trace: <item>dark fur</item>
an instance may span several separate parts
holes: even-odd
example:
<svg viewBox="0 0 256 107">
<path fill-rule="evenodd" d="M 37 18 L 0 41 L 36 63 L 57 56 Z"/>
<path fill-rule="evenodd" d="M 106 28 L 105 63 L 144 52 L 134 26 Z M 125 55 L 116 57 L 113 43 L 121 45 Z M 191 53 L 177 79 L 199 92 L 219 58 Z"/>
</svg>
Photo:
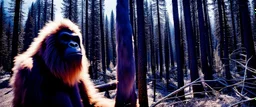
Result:
<svg viewBox="0 0 256 107">
<path fill-rule="evenodd" d="M 87 107 L 91 106 L 95 106 L 114 107 L 114 101 L 109 99 L 105 99 L 98 94 L 88 75 L 88 63 L 85 57 L 85 53 L 84 49 L 82 45 L 82 38 L 79 30 L 77 26 L 70 21 L 64 19 L 64 20 L 52 22 L 48 23 L 40 32 L 38 37 L 34 39 L 34 41 L 26 52 L 17 56 L 15 59 L 15 65 L 13 69 L 14 74 L 11 80 L 11 84 L 14 90 L 13 107 L 22 107 L 26 106 L 39 107 L 41 106 L 46 107 L 79 107 L 83 106 Z M 69 29 L 75 33 L 80 37 L 80 44 L 83 56 L 81 60 L 68 61 L 64 60 L 61 56 L 62 53 L 58 51 L 58 47 L 56 45 L 57 39 L 55 34 L 59 31 L 65 28 Z"/>
</svg>

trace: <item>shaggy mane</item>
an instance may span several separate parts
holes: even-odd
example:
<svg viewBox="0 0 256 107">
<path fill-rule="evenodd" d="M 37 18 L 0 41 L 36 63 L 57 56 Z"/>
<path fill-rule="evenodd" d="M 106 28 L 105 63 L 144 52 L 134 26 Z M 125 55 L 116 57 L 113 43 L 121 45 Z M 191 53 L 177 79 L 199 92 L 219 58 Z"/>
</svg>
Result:
<svg viewBox="0 0 256 107">
<path fill-rule="evenodd" d="M 53 22 L 51 21 L 44 26 L 40 31 L 38 35 L 33 41 L 27 50 L 21 54 L 15 57 L 14 61 L 14 65 L 13 69 L 14 75 L 20 70 L 25 68 L 26 67 L 31 70 L 33 66 L 33 59 L 32 61 L 33 56 L 34 56 L 39 53 L 41 57 L 45 60 L 46 60 L 45 63 L 47 66 L 55 76 L 60 78 L 66 83 L 70 85 L 74 85 L 75 81 L 76 82 L 81 71 L 88 71 L 86 70 L 85 70 L 88 66 L 89 65 L 87 60 L 85 56 L 85 52 L 84 48 L 82 44 L 82 36 L 78 27 L 78 26 L 71 22 L 71 21 L 67 19 L 64 19 L 56 21 Z M 47 43 L 56 35 L 52 35 L 55 34 L 63 28 L 67 28 L 78 35 L 80 39 L 80 43 L 82 54 L 82 60 L 81 60 L 83 63 L 80 62 L 81 65 L 78 65 L 81 67 L 77 67 L 76 68 L 74 64 L 65 62 L 61 63 L 62 60 L 61 60 L 56 52 L 56 47 L 52 46 L 51 49 L 53 50 L 49 50 L 48 47 L 45 49 L 41 49 L 43 46 L 43 44 Z M 40 50 L 44 50 L 45 52 L 41 53 Z M 49 43 L 52 44 L 56 44 L 54 43 Z"/>
</svg>

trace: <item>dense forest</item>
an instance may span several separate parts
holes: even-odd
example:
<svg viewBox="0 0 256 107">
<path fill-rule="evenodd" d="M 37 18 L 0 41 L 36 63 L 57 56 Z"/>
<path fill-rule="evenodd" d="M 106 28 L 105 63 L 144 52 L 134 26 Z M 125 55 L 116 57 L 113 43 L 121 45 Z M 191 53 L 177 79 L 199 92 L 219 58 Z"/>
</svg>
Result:
<svg viewBox="0 0 256 107">
<path fill-rule="evenodd" d="M 256 0 L 143 0 L 129 0 L 129 17 L 133 32 L 133 42 L 135 63 L 137 96 L 141 107 L 154 106 L 163 103 L 168 106 L 181 104 L 193 103 L 193 98 L 200 99 L 219 96 L 221 94 L 226 94 L 237 98 L 236 102 L 232 102 L 227 105 L 234 105 L 243 104 L 250 106 L 255 105 L 256 91 L 256 55 L 255 51 L 256 41 Z M 116 13 L 114 9 L 110 15 L 105 14 L 107 0 L 63 0 L 62 4 L 55 4 L 54 0 L 35 0 L 29 8 L 28 12 L 25 12 L 23 8 L 25 0 L 11 0 L 5 4 L 6 0 L 0 0 L 0 75 L 11 75 L 14 57 L 23 52 L 27 49 L 33 40 L 38 34 L 40 29 L 49 21 L 55 20 L 56 14 L 56 5 L 62 5 L 61 10 L 63 17 L 69 19 L 80 27 L 83 39 L 86 55 L 90 63 L 89 72 L 91 78 L 98 85 L 106 83 L 116 79 L 115 71 L 117 62 L 116 45 Z M 111 97 L 109 91 L 105 91 L 105 96 Z"/>
</svg>

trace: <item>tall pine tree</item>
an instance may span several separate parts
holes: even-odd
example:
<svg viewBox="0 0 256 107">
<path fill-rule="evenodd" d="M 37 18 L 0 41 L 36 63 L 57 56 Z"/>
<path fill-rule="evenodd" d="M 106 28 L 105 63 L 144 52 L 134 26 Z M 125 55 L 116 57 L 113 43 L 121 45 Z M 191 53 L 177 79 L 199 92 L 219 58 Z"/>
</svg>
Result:
<svg viewBox="0 0 256 107">
<path fill-rule="evenodd" d="M 76 23 L 78 23 L 78 13 L 77 6 L 78 8 L 77 4 L 78 4 L 77 0 L 63 0 L 62 6 L 63 4 L 62 11 L 63 15 L 66 19 L 67 18 Z"/>
<path fill-rule="evenodd" d="M 31 43 L 34 37 L 35 36 L 33 31 L 34 31 L 35 24 L 34 21 L 34 10 L 33 12 L 34 8 L 34 4 L 32 4 L 30 8 L 28 13 L 28 17 L 25 25 L 25 31 L 24 38 L 23 42 L 24 46 L 23 50 L 25 51 L 29 46 Z"/>
</svg>

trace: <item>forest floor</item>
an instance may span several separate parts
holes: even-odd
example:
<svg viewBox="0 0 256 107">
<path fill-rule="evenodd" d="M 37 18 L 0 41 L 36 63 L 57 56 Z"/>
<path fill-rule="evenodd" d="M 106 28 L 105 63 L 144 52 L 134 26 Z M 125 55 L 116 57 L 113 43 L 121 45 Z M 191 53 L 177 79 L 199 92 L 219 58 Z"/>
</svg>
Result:
<svg viewBox="0 0 256 107">
<path fill-rule="evenodd" d="M 172 106 L 179 107 L 229 107 L 229 106 L 242 100 L 242 99 L 234 95 L 219 94 L 219 95 L 204 97 L 206 98 L 188 98 L 192 96 L 186 96 L 187 100 L 178 100 L 174 97 L 170 97 L 169 99 L 165 100 L 157 105 L 156 107 L 174 107 Z M 13 96 L 13 91 L 11 87 L 9 85 L 9 81 L 10 75 L 3 75 L 1 76 L 0 77 L 0 107 L 11 107 L 11 103 Z M 174 91 L 167 91 L 165 88 L 165 84 L 162 82 L 157 82 L 156 93 L 156 101 L 160 100 L 160 99 Z M 156 102 L 153 101 L 154 92 L 153 89 L 152 82 L 148 82 L 147 89 L 148 87 L 148 96 L 149 106 Z M 92 81 L 96 84 L 103 84 L 104 82 L 100 80 L 102 79 L 101 77 L 97 80 Z M 115 95 L 115 90 L 111 90 L 113 91 L 109 91 L 110 95 L 111 96 L 109 97 L 114 99 Z M 185 88 L 185 93 L 188 93 L 191 88 L 192 87 L 187 87 L 189 88 Z M 241 107 L 239 106 L 247 107 L 246 105 L 235 105 Z M 114 72 L 110 74 L 107 75 L 113 75 L 116 73 Z M 100 94 L 104 95 L 104 91 Z M 177 100 L 173 100 L 174 99 L 175 99 Z"/>
<path fill-rule="evenodd" d="M 13 93 L 12 89 L 9 85 L 9 83 L 10 75 L 3 75 L 1 76 L 0 77 L 0 107 L 12 107 L 11 104 L 13 97 Z"/>
</svg>

